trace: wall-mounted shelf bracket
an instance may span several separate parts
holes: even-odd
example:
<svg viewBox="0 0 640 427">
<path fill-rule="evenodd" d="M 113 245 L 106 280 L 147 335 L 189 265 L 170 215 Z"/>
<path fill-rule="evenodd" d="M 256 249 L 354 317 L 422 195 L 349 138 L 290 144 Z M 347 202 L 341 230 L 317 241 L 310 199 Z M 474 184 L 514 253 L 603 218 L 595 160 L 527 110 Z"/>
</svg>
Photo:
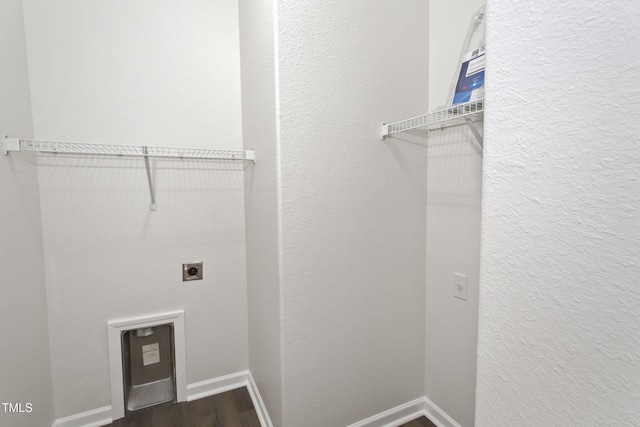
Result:
<svg viewBox="0 0 640 427">
<path fill-rule="evenodd" d="M 383 123 L 381 129 L 381 138 L 383 141 L 386 137 L 391 135 L 390 127 L 391 126 Z"/>
<path fill-rule="evenodd" d="M 465 117 L 465 121 L 472 133 L 474 135 L 480 146 L 480 148 L 483 148 L 483 137 L 480 133 L 474 121 L 467 117 Z"/>
<path fill-rule="evenodd" d="M 483 138 L 475 124 L 475 122 L 483 120 L 484 110 L 484 102 L 482 98 L 478 100 L 463 103 L 448 107 L 420 116 L 389 124 L 383 124 L 381 130 L 381 138 L 390 137 L 397 133 L 403 132 L 414 129 L 423 128 L 430 130 L 440 130 L 449 127 L 467 124 L 482 148 L 483 144 Z"/>
<path fill-rule="evenodd" d="M 155 187 L 153 182 L 150 168 L 150 164 L 148 154 L 148 147 L 144 146 L 143 148 L 145 165 L 149 188 L 151 201 L 150 210 L 155 211 L 157 207 L 155 195 Z"/>
<path fill-rule="evenodd" d="M 8 155 L 10 151 L 20 151 L 20 144 L 19 139 L 15 138 L 8 138 L 4 135 L 2 135 L 2 145 L 3 153 L 4 155 Z"/>
<path fill-rule="evenodd" d="M 250 161 L 254 163 L 256 158 L 254 150 L 235 151 L 229 150 L 216 150 L 193 148 L 183 148 L 148 146 L 113 145 L 105 144 L 82 143 L 39 141 L 14 138 L 9 138 L 2 134 L 2 151 L 6 156 L 11 152 L 29 151 L 39 153 L 105 156 L 128 157 L 143 157 L 144 159 L 151 200 L 150 210 L 156 210 L 157 206 L 156 201 L 155 186 L 153 181 L 149 158 L 159 158 L 185 160 L 241 161 Z"/>
</svg>

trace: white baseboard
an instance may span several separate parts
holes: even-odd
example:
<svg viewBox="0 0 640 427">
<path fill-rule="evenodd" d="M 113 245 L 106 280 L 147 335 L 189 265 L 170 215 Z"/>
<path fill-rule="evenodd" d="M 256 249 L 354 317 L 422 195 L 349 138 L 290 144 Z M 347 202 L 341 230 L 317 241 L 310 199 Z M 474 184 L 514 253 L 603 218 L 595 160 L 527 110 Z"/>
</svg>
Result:
<svg viewBox="0 0 640 427">
<path fill-rule="evenodd" d="M 219 377 L 188 385 L 187 386 L 187 400 L 188 402 L 239 388 L 244 386 L 248 386 L 248 377 L 250 374 L 248 370 L 239 372 Z"/>
<path fill-rule="evenodd" d="M 350 425 L 347 427 L 396 427 L 409 421 L 417 418 L 425 414 L 425 405 L 424 398 L 419 398 L 407 403 L 400 405 L 388 410 L 375 415 L 366 419 Z"/>
<path fill-rule="evenodd" d="M 246 386 L 252 399 L 254 406 L 262 427 L 273 427 L 252 376 L 249 371 L 242 371 L 236 373 L 188 385 L 187 386 L 187 401 L 192 401 Z M 103 426 L 112 422 L 112 406 L 106 406 L 101 408 L 62 418 L 55 420 L 52 427 L 98 427 Z"/>
<path fill-rule="evenodd" d="M 253 377 L 249 371 L 248 374 L 248 382 L 249 380 L 248 389 L 255 409 L 262 427 L 274 427 L 267 412 L 266 407 L 263 401 Z"/>
<path fill-rule="evenodd" d="M 262 427 L 273 427 L 258 389 L 250 371 L 242 371 L 233 374 L 204 381 L 187 386 L 188 397 L 186 401 L 192 401 L 242 387 L 247 387 L 259 420 Z"/>
<path fill-rule="evenodd" d="M 433 402 L 429 399 L 425 397 L 424 399 L 425 407 L 425 416 L 431 420 L 436 426 L 441 427 L 462 427 L 444 411 Z"/>
<path fill-rule="evenodd" d="M 438 427 L 462 427 L 432 401 L 425 397 L 421 397 L 350 425 L 347 427 L 397 427 L 421 416 L 426 416 Z M 259 420 L 262 427 L 273 427 L 261 396 L 250 371 L 243 371 L 192 384 L 187 385 L 187 401 L 192 401 L 246 386 L 250 395 Z M 112 409 L 110 405 L 97 409 L 55 420 L 52 427 L 100 427 L 112 422 Z"/>
<path fill-rule="evenodd" d="M 107 406 L 93 410 L 58 419 L 54 421 L 52 427 L 98 427 L 103 426 L 112 422 L 112 410 L 111 406 Z"/>
<path fill-rule="evenodd" d="M 422 397 L 377 414 L 347 427 L 397 427 L 422 416 L 426 417 L 438 427 L 461 427 L 458 423 L 434 403 L 426 397 Z"/>
</svg>

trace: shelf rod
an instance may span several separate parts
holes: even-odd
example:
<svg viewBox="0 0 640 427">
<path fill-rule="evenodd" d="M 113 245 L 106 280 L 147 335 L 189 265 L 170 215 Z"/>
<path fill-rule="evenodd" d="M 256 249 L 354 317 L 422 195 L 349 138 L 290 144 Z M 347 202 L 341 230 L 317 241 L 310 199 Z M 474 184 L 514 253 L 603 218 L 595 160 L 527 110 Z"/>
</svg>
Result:
<svg viewBox="0 0 640 427">
<path fill-rule="evenodd" d="M 157 207 L 155 195 L 155 189 L 152 178 L 151 173 L 149 160 L 148 153 L 148 147 L 144 146 L 143 148 L 146 171 L 149 187 L 151 200 L 150 209 L 152 211 L 156 211 Z"/>
</svg>

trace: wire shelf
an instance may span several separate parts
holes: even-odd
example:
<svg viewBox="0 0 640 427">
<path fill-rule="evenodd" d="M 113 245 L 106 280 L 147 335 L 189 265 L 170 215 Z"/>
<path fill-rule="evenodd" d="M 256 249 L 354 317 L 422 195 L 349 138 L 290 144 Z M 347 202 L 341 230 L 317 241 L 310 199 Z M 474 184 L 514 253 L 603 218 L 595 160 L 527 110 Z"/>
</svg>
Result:
<svg viewBox="0 0 640 427">
<path fill-rule="evenodd" d="M 134 157 L 161 158 L 188 159 L 213 160 L 229 160 L 256 161 L 253 150 L 245 151 L 219 150 L 147 146 L 116 145 L 108 144 L 78 143 L 18 139 L 18 146 L 10 150 L 5 147 L 5 151 L 24 151 L 57 154 L 102 155 L 111 156 Z"/>
<path fill-rule="evenodd" d="M 464 103 L 449 107 L 444 108 L 431 113 L 389 124 L 383 124 L 381 135 L 383 139 L 394 134 L 418 128 L 437 129 L 478 121 L 483 119 L 484 109 L 484 99 Z"/>
<path fill-rule="evenodd" d="M 227 161 L 250 161 L 255 162 L 255 152 L 251 150 L 244 151 L 218 150 L 148 146 L 140 146 L 82 143 L 42 141 L 13 138 L 8 138 L 2 135 L 2 148 L 5 155 L 14 152 L 26 151 L 30 152 L 54 154 L 89 155 L 124 157 L 140 157 L 144 160 L 151 201 L 150 207 L 151 211 L 157 210 L 155 185 L 152 178 L 151 168 L 149 158 L 184 159 Z"/>
</svg>

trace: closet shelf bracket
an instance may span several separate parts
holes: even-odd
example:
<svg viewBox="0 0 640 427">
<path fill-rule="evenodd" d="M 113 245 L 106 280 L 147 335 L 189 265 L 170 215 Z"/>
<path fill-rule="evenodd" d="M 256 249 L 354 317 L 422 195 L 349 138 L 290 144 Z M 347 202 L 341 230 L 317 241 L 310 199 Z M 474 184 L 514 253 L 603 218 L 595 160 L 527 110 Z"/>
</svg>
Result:
<svg viewBox="0 0 640 427">
<path fill-rule="evenodd" d="M 482 149 L 483 146 L 483 138 L 475 123 L 482 120 L 484 115 L 484 100 L 481 99 L 464 103 L 448 107 L 423 115 L 389 124 L 383 124 L 381 131 L 381 139 L 392 136 L 397 133 L 408 131 L 414 129 L 425 128 L 430 131 L 435 130 L 440 130 L 449 127 L 465 124 L 468 126 Z"/>
<path fill-rule="evenodd" d="M 2 141 L 2 150 L 5 156 L 12 152 L 30 151 L 31 152 L 51 154 L 87 155 L 100 156 L 131 157 L 143 157 L 145 166 L 151 200 L 150 210 L 154 211 L 157 207 L 155 188 L 149 158 L 158 158 L 184 160 L 221 161 L 249 161 L 255 163 L 255 152 L 251 150 L 238 151 L 228 150 L 215 150 L 195 148 L 184 148 L 149 146 L 112 145 L 106 144 L 59 142 L 28 140 L 16 138 L 9 138 L 0 133 Z"/>
<path fill-rule="evenodd" d="M 151 199 L 150 210 L 155 211 L 157 207 L 155 195 L 155 187 L 152 178 L 148 153 L 148 147 L 144 146 L 143 148 L 145 165 Z"/>
<path fill-rule="evenodd" d="M 3 135 L 2 138 L 3 142 L 2 146 L 4 155 L 8 155 L 10 151 L 20 151 L 20 140 L 16 138 L 8 138 Z"/>
<path fill-rule="evenodd" d="M 465 121 L 472 133 L 475 137 L 479 144 L 481 149 L 483 148 L 483 137 L 480 133 L 474 121 L 467 117 L 465 117 Z"/>
</svg>

